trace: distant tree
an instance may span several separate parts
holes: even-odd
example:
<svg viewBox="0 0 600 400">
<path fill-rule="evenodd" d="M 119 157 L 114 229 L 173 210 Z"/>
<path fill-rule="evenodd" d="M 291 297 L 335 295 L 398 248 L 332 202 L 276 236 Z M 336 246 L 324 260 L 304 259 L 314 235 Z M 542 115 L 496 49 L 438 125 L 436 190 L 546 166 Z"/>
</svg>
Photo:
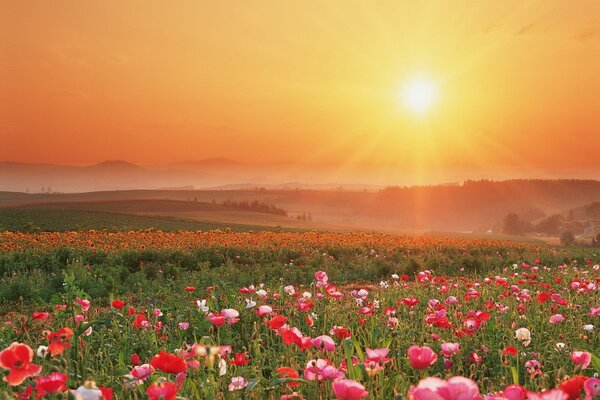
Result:
<svg viewBox="0 0 600 400">
<path fill-rule="evenodd" d="M 555 214 L 539 222 L 535 227 L 536 231 L 542 232 L 549 235 L 555 235 L 559 234 L 562 226 L 563 221 L 563 217 L 561 215 Z"/>
<path fill-rule="evenodd" d="M 510 212 L 512 213 L 507 214 L 503 222 L 503 232 L 509 234 L 522 235 L 530 228 L 530 224 L 524 220 L 516 213 Z"/>
<path fill-rule="evenodd" d="M 594 237 L 596 238 L 592 238 L 591 245 L 593 247 L 600 247 L 600 233 L 599 233 Z"/>
<path fill-rule="evenodd" d="M 596 218 L 600 217 L 600 202 L 596 201 L 589 204 L 586 208 L 586 214 L 592 218 Z"/>
<path fill-rule="evenodd" d="M 561 234 L 560 239 L 560 241 L 562 245 L 566 246 L 570 246 L 574 244 L 575 244 L 575 239 L 574 235 L 570 231 L 566 230 Z"/>
</svg>

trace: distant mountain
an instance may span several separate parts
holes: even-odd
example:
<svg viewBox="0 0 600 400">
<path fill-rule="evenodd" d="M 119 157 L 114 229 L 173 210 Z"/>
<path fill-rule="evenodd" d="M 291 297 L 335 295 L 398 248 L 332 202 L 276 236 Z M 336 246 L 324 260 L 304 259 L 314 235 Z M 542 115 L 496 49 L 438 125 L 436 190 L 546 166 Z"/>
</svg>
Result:
<svg viewBox="0 0 600 400">
<path fill-rule="evenodd" d="M 208 158 L 197 161 L 186 161 L 178 163 L 173 163 L 168 165 L 180 167 L 182 166 L 185 167 L 204 167 L 208 166 L 212 167 L 217 166 L 230 166 L 234 165 L 237 166 L 245 164 L 228 158 L 220 157 L 214 157 L 212 158 Z"/>
<path fill-rule="evenodd" d="M 109 161 L 104 161 L 97 164 L 85 167 L 90 170 L 101 170 L 115 172 L 125 172 L 125 173 L 134 171 L 137 172 L 147 171 L 146 169 L 140 166 L 127 161 L 119 160 L 113 160 Z"/>
</svg>

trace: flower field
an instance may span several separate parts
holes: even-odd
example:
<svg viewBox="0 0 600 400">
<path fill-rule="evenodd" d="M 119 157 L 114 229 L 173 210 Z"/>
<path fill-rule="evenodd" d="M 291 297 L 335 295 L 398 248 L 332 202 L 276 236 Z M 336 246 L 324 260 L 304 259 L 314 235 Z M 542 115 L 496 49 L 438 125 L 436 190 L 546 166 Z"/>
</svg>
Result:
<svg viewBox="0 0 600 400">
<path fill-rule="evenodd" d="M 168 233 L 151 231 L 112 233 L 91 231 L 76 233 L 19 234 L 0 232 L 0 369 L 4 374 L 0 386 L 1 398 L 160 399 L 378 399 L 451 400 L 490 399 L 541 399 L 556 400 L 600 398 L 600 334 L 600 255 L 588 248 L 564 248 L 525 243 L 477 239 L 408 237 L 362 234 L 194 232 Z"/>
</svg>

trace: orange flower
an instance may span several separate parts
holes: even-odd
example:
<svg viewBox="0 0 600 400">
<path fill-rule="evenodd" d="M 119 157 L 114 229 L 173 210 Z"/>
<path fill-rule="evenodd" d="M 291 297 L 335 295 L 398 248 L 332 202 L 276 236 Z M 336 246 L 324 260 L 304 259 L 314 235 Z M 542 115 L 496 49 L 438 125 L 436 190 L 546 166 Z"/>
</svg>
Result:
<svg viewBox="0 0 600 400">
<path fill-rule="evenodd" d="M 295 379 L 300 377 L 297 371 L 289 367 L 280 367 L 276 369 L 276 371 L 280 376 L 282 378 L 291 378 Z M 291 381 L 293 382 L 288 382 L 285 384 L 289 387 L 295 387 L 300 386 L 300 382 L 295 382 Z"/>
<path fill-rule="evenodd" d="M 33 359 L 33 350 L 28 345 L 20 343 L 14 342 L 7 348 L 0 352 L 0 368 L 8 369 L 9 373 L 3 378 L 5 382 L 12 386 L 16 386 L 22 383 L 26 378 L 34 376 L 40 373 L 43 367 L 30 363 Z"/>
<path fill-rule="evenodd" d="M 48 350 L 52 356 L 59 355 L 63 353 L 66 348 L 70 348 L 71 344 L 67 342 L 73 335 L 73 331 L 70 327 L 65 327 L 55 332 L 50 332 L 47 337 L 49 343 Z"/>
</svg>

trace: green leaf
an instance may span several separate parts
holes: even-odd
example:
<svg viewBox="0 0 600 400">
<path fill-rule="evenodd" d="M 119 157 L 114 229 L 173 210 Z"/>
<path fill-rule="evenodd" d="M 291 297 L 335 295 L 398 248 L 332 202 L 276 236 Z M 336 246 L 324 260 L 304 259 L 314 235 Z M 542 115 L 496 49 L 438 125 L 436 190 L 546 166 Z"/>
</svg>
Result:
<svg viewBox="0 0 600 400">
<path fill-rule="evenodd" d="M 260 382 L 260 378 L 253 378 L 249 380 L 245 390 L 247 392 L 251 392 Z"/>
<path fill-rule="evenodd" d="M 591 363 L 596 371 L 596 372 L 600 373 L 600 358 L 597 356 L 593 354 L 592 355 Z"/>
</svg>

